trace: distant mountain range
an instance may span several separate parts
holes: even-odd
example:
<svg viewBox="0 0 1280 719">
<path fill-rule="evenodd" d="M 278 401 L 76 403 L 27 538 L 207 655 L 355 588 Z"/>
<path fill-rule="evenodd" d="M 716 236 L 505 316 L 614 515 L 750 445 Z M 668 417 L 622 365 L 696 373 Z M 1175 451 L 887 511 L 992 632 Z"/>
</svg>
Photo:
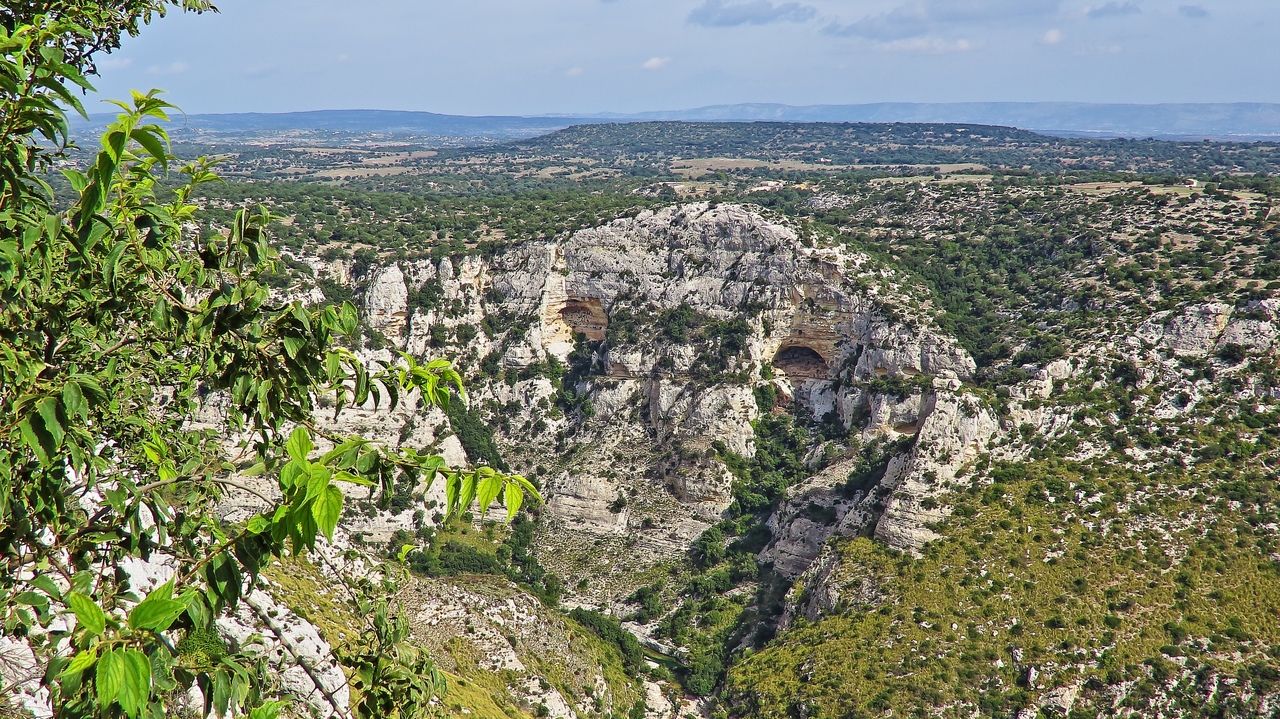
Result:
<svg viewBox="0 0 1280 719">
<path fill-rule="evenodd" d="M 416 111 L 368 110 L 319 110 L 301 112 L 267 113 L 194 114 L 174 117 L 170 132 L 178 137 L 203 136 L 221 137 L 240 135 L 278 134 L 291 132 L 380 133 L 400 135 L 470 138 L 514 139 L 542 135 L 571 125 L 614 120 L 559 117 L 493 116 L 465 116 Z M 74 130 L 87 134 L 99 130 L 113 119 L 113 114 L 92 115 L 88 123 L 80 120 L 74 124 Z"/>
<path fill-rule="evenodd" d="M 178 133 L 212 136 L 298 132 L 349 132 L 498 140 L 528 138 L 576 124 L 662 120 L 681 121 L 890 122 L 951 122 L 1009 126 L 1053 135 L 1138 138 L 1252 140 L 1280 139 L 1280 104 L 1260 103 L 1191 104 L 1104 104 L 1047 102 L 1043 103 L 890 103 L 796 106 L 761 103 L 709 106 L 685 110 L 616 114 L 524 116 L 460 116 L 425 112 L 374 110 L 330 110 L 282 113 L 194 114 L 175 119 Z M 77 129 L 86 133 L 101 127 L 111 116 L 101 115 L 79 124 Z"/>
</svg>

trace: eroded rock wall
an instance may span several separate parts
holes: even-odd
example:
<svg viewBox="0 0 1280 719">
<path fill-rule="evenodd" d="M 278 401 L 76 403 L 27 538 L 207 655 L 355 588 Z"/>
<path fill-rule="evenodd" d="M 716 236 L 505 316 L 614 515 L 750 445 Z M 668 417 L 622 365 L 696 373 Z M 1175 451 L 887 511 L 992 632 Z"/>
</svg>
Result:
<svg viewBox="0 0 1280 719">
<path fill-rule="evenodd" d="M 928 443 L 963 460 L 983 446 L 985 429 L 972 428 L 946 407 L 939 414 L 930 377 L 944 375 L 957 385 L 974 372 L 974 361 L 922 311 L 896 275 L 863 255 L 819 243 L 745 206 L 698 203 L 638 213 L 558 240 L 525 242 L 485 259 L 473 256 L 404 262 L 370 270 L 356 288 L 370 326 L 396 347 L 415 354 L 451 356 L 471 374 L 471 407 L 499 426 L 498 439 L 515 470 L 540 476 L 547 499 L 538 544 L 545 565 L 563 576 L 590 576 L 587 595 L 616 600 L 652 567 L 678 558 L 702 531 L 720 519 L 732 500 L 733 476 L 717 458 L 722 451 L 750 458 L 755 452 L 756 388 L 771 383 L 782 399 L 855 430 L 865 440 L 929 435 Z M 878 533 L 896 544 L 914 546 L 924 539 L 922 525 L 937 517 L 910 502 L 928 472 L 953 472 L 958 466 L 917 448 L 895 476 L 899 499 L 868 491 L 837 503 L 843 533 L 868 532 L 889 506 Z M 831 528 L 811 532 L 778 519 L 779 540 L 768 557 L 791 572 L 801 572 Z M 682 312 L 702 323 L 734 323 L 734 344 L 709 344 L 665 319 Z M 433 441 L 436 429 L 387 416 L 405 442 Z M 874 379 L 910 384 L 905 397 L 867 386 Z"/>
</svg>

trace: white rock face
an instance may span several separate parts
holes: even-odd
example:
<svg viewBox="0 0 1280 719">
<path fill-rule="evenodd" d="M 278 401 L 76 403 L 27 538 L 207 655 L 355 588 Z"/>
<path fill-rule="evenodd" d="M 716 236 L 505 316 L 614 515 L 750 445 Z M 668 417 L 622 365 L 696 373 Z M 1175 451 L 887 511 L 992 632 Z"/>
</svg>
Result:
<svg viewBox="0 0 1280 719">
<path fill-rule="evenodd" d="M 1232 319 L 1223 332 L 1216 345 L 1220 348 L 1229 344 L 1239 345 L 1260 353 L 1270 351 L 1275 344 L 1277 333 L 1276 327 L 1272 322 L 1255 319 Z"/>
<path fill-rule="evenodd" d="M 1177 355 L 1203 356 L 1211 352 L 1228 323 L 1231 313 L 1231 308 L 1223 304 L 1211 303 L 1190 307 L 1181 314 L 1174 317 L 1166 327 L 1165 342 Z"/>
<path fill-rule="evenodd" d="M 733 477 L 716 457 L 722 451 L 750 458 L 755 452 L 756 386 L 772 385 L 781 403 L 798 402 L 816 415 L 863 429 L 865 438 L 899 438 L 919 433 L 930 401 L 927 381 L 901 399 L 864 390 L 869 380 L 911 381 L 914 376 L 946 376 L 956 387 L 974 372 L 974 361 L 906 296 L 892 273 L 844 247 L 818 247 L 789 228 L 740 205 L 696 203 L 650 211 L 577 232 L 564 240 L 519 243 L 490 258 L 468 256 L 374 268 L 356 289 L 369 324 L 396 345 L 418 355 L 464 352 L 472 369 L 483 359 L 491 380 L 471 383 L 471 407 L 499 429 L 496 439 L 518 470 L 530 474 L 538 464 L 558 464 L 541 478 L 548 507 L 537 544 L 544 565 L 561 575 L 636 576 L 687 551 L 689 543 L 730 506 Z M 444 417 L 361 408 L 338 421 L 338 429 L 442 451 L 454 448 L 441 435 Z M 732 321 L 737 344 L 726 354 L 661 325 L 663 315 L 688 307 L 703 323 Z M 814 527 L 810 538 L 799 526 L 783 531 L 772 560 L 797 573 L 816 555 L 829 528 Z M 590 413 L 566 414 L 556 407 L 560 391 L 545 368 L 557 365 L 575 372 L 572 390 L 590 402 Z M 845 532 L 859 531 L 878 513 L 877 498 L 865 491 L 837 514 Z M 412 520 L 408 512 L 356 530 L 380 541 Z M 409 291 L 420 292 L 432 306 L 408 308 Z M 600 599 L 613 599 L 635 587 L 600 588 Z M 390 361 L 390 352 L 364 354 Z M 809 499 L 792 508 L 802 514 Z M 467 337 L 462 350 L 451 341 Z"/>
<path fill-rule="evenodd" d="M 507 680 L 507 693 L 525 711 L 535 715 L 544 704 L 550 716 L 575 719 L 596 715 L 595 699 L 604 703 L 605 711 L 624 712 L 630 707 L 614 696 L 595 659 L 582 651 L 566 618 L 559 612 L 549 609 L 502 577 L 464 577 L 445 581 L 417 578 L 407 583 L 395 600 L 410 619 L 415 644 L 424 648 L 447 672 L 460 670 L 453 662 L 461 646 L 485 671 L 502 672 Z M 545 670 L 553 665 L 561 675 L 572 677 L 570 691 L 565 693 L 545 680 Z"/>
<path fill-rule="evenodd" d="M 850 488 L 845 485 L 855 462 L 846 460 L 828 467 L 809 480 L 788 490 L 788 498 L 767 521 L 774 540 L 759 554 L 760 562 L 772 563 L 774 570 L 788 577 L 795 577 L 806 571 L 822 552 L 827 540 L 833 536 L 853 536 L 863 530 L 874 515 L 870 505 L 875 501 L 874 486 Z"/>
<path fill-rule="evenodd" d="M 8 702 L 7 706 L 26 713 L 36 719 L 46 719 L 53 716 L 53 712 L 48 691 L 42 687 L 40 680 L 44 673 L 44 669 L 26 642 L 12 637 L 0 635 L 0 685 L 9 693 L 3 698 Z"/>
<path fill-rule="evenodd" d="M 1275 325 L 1276 309 L 1274 299 L 1252 304 L 1249 309 L 1252 316 L 1237 317 L 1233 307 L 1220 303 L 1208 303 L 1189 306 L 1176 313 L 1162 312 L 1155 315 L 1138 327 L 1135 333 L 1137 337 L 1149 344 L 1162 345 L 1178 356 L 1205 357 L 1231 343 L 1258 352 L 1269 352 L 1276 342 L 1277 332 Z"/>
<path fill-rule="evenodd" d="M 653 424 L 659 428 L 659 440 L 676 440 L 688 442 L 698 449 L 705 449 L 713 439 L 723 442 L 730 451 L 747 456 L 754 454 L 754 434 L 750 424 L 758 415 L 755 399 L 750 387 L 725 385 L 699 390 L 679 381 L 669 382 L 659 380 L 651 383 L 650 416 Z"/>
<path fill-rule="evenodd" d="M 548 502 L 547 509 L 555 517 L 568 524 L 593 533 L 621 535 L 626 533 L 628 513 L 624 506 L 617 513 L 610 509 L 619 495 L 619 488 L 617 484 L 601 477 L 583 474 L 569 474 L 555 482 L 557 490 Z"/>
<path fill-rule="evenodd" d="M 862 433 L 868 438 L 893 434 L 906 435 L 918 432 L 924 396 L 920 394 L 914 394 L 904 397 L 882 394 L 873 394 L 863 397 L 860 392 L 855 398 L 858 405 L 866 404 L 869 415 Z"/>
<path fill-rule="evenodd" d="M 393 264 L 375 272 L 366 291 L 364 305 L 364 317 L 369 326 L 392 338 L 399 338 L 403 333 L 408 312 L 408 294 L 404 275 L 397 265 Z"/>
<path fill-rule="evenodd" d="M 1079 693 L 1080 685 L 1074 684 L 1048 691 L 1040 700 L 1041 707 L 1047 711 L 1065 716 L 1071 712 Z"/>
<path fill-rule="evenodd" d="M 955 479 L 959 469 L 987 450 L 992 440 L 1000 434 L 999 424 L 990 409 L 975 396 L 959 392 L 937 391 L 926 409 L 912 454 L 875 530 L 875 537 L 897 548 L 915 550 L 938 536 L 925 526 L 941 520 L 950 512 L 932 499 L 945 491 L 944 485 Z"/>
<path fill-rule="evenodd" d="M 282 688 L 303 701 L 320 717 L 348 715 L 350 697 L 345 674 L 332 660 L 332 650 L 314 625 L 277 603 L 271 595 L 259 588 L 255 588 L 244 597 L 235 614 L 219 618 L 216 622 L 219 633 L 239 647 L 262 654 L 276 667 Z"/>
</svg>

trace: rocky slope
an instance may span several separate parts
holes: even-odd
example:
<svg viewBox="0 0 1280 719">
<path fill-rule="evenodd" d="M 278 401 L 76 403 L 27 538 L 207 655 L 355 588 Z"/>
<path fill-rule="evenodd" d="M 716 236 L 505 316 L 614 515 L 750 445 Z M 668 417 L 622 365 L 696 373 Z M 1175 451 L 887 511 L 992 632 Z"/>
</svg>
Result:
<svg viewBox="0 0 1280 719">
<path fill-rule="evenodd" d="M 471 374 L 469 410 L 497 428 L 497 456 L 439 412 L 421 415 L 407 402 L 396 409 L 355 408 L 330 421 L 335 428 L 440 452 L 452 463 L 504 461 L 541 481 L 546 499 L 537 524 L 536 555 L 550 573 L 580 580 L 569 588 L 575 604 L 599 605 L 619 614 L 632 591 L 684 564 L 690 548 L 735 502 L 729 459 L 753 457 L 761 389 L 778 398 L 772 413 L 794 411 L 850 430 L 853 444 L 882 441 L 897 448 L 882 479 L 839 499 L 836 526 L 808 526 L 782 509 L 772 521 L 776 537 L 760 555 L 787 577 L 800 575 L 819 554 L 827 537 L 874 533 L 901 547 L 917 547 L 932 535 L 925 525 L 944 514 L 936 506 L 919 504 L 998 433 L 982 400 L 961 387 L 974 370 L 973 359 L 932 324 L 927 310 L 903 295 L 895 273 L 864 255 L 816 246 L 814 240 L 742 206 L 701 204 L 641 213 L 553 242 L 527 243 L 495 256 L 403 262 L 353 269 L 349 263 L 309 260 L 321 276 L 350 285 L 361 307 L 366 339 L 359 351 L 369 362 L 393 362 L 393 351 L 451 358 Z M 575 632 L 514 585 L 471 580 L 453 589 L 424 578 L 411 580 L 404 590 L 422 641 L 452 669 L 507 676 L 498 703 L 557 716 L 585 716 L 630 707 L 642 685 L 607 676 L 611 660 L 598 649 L 573 649 Z M 343 540 L 314 570 L 282 569 L 259 596 L 313 597 L 278 620 L 305 628 L 293 631 L 247 616 L 226 631 L 232 640 L 245 640 L 255 626 L 279 637 L 314 635 L 343 631 L 339 603 L 314 604 L 341 553 L 353 545 L 374 552 L 389 540 L 438 529 L 440 497 L 430 494 L 399 511 L 358 511 L 345 517 Z M 304 677 L 322 715 L 346 701 L 323 682 Z M 821 501 L 822 477 L 844 480 L 830 470 L 796 491 L 793 503 Z M 651 717 L 676 712 L 658 684 L 645 691 Z M 221 510 L 230 522 L 254 509 L 254 499 L 233 495 Z M 541 657 L 584 656 L 571 678 Z M 263 645 L 271 653 L 307 651 L 301 647 Z M 654 647 L 678 650 L 646 636 Z"/>
<path fill-rule="evenodd" d="M 412 579 L 405 590 L 419 639 L 452 668 L 472 670 L 493 706 L 560 716 L 619 715 L 643 698 L 653 717 L 712 708 L 670 701 L 674 685 L 658 668 L 648 684 L 621 675 L 613 650 L 527 593 L 556 586 L 567 606 L 595 607 L 619 617 L 651 648 L 672 658 L 689 688 L 701 668 L 731 664 L 720 707 L 741 715 L 861 716 L 898 708 L 1005 714 L 1148 711 L 1182 717 L 1234 702 L 1244 716 L 1275 712 L 1276 571 L 1274 512 L 1277 299 L 1200 299 L 1162 308 L 1092 299 L 1101 318 L 1062 329 L 1060 350 L 1035 353 L 1035 342 L 1008 336 L 1022 362 L 983 369 L 947 330 L 935 298 L 908 273 L 785 219 L 745 205 L 697 203 L 638 213 L 560 238 L 512 244 L 491 254 L 365 263 L 300 256 L 318 278 L 349 287 L 363 311 L 365 359 L 392 362 L 395 351 L 452 358 L 469 376 L 469 408 L 463 415 L 363 408 L 342 415 L 342 428 L 444 453 L 451 462 L 503 463 L 540 481 L 547 502 L 538 509 L 532 549 L 540 568 L 525 589 L 495 578 Z M 500 528 L 439 526 L 438 496 L 387 513 L 368 508 L 343 519 L 353 547 L 375 555 L 391 540 L 470 543 L 504 558 L 518 553 Z M 882 226 L 884 212 L 851 211 L 859 197 L 823 196 L 821 207 Z M 927 648 L 939 686 L 962 687 L 930 694 L 908 680 Z M 921 232 L 947 226 L 950 211 L 921 203 Z M 325 584 L 295 567 L 279 575 L 277 589 Z M 784 447 L 768 428 L 792 427 L 802 436 Z M 1219 579 L 1248 575 L 1253 592 Z M 864 661 L 865 646 L 883 647 L 877 663 Z M 1070 299 L 1060 312 L 1088 311 Z M 494 427 L 493 443 L 473 420 Z M 574 658 L 552 667 L 546 655 Z"/>
<path fill-rule="evenodd" d="M 564 576 L 586 573 L 605 583 L 589 596 L 611 600 L 634 588 L 633 578 L 681 557 L 692 541 L 730 506 L 732 476 L 714 456 L 719 451 L 750 457 L 755 449 L 752 423 L 760 414 L 752 389 L 767 385 L 814 416 L 855 428 L 863 439 L 923 436 L 878 489 L 900 492 L 861 520 L 894 546 L 917 547 L 929 537 L 924 525 L 942 516 L 915 503 L 977 453 L 1000 431 L 978 398 L 961 389 L 975 367 L 967 353 L 931 325 L 929 314 L 902 297 L 893 273 L 867 257 L 835 248 L 817 248 L 790 229 L 739 206 L 678 206 L 579 232 L 562 243 L 527 243 L 488 260 L 412 262 L 370 269 L 361 294 L 368 327 L 399 349 L 417 354 L 445 354 L 489 376 L 473 379 L 471 405 L 497 425 L 505 456 L 518 468 L 542 473 L 548 499 L 538 544 L 543 560 Z M 904 397 L 882 388 L 893 382 L 908 387 Z M 430 304 L 409 302 L 427 295 Z"/>
</svg>

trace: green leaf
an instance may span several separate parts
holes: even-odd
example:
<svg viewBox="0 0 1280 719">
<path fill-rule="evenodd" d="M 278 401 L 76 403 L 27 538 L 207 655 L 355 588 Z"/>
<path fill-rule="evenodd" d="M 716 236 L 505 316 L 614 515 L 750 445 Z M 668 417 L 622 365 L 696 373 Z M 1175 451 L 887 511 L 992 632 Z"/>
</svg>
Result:
<svg viewBox="0 0 1280 719">
<path fill-rule="evenodd" d="M 343 502 L 343 494 L 337 487 L 329 485 L 314 501 L 311 508 L 312 513 L 317 525 L 327 539 L 332 540 L 333 532 L 341 515 Z"/>
<path fill-rule="evenodd" d="M 48 597 L 42 594 L 31 591 L 25 591 L 14 595 L 13 601 L 19 604 L 35 607 L 41 609 L 42 611 L 48 609 L 50 601 Z"/>
<path fill-rule="evenodd" d="M 304 460 L 291 460 L 282 468 L 280 476 L 280 482 L 282 490 L 286 492 L 291 489 L 298 486 L 309 476 L 311 465 Z"/>
<path fill-rule="evenodd" d="M 291 359 L 295 358 L 298 354 L 307 345 L 306 340 L 297 337 L 287 336 L 282 339 L 282 341 L 286 355 Z"/>
<path fill-rule="evenodd" d="M 37 575 L 28 582 L 31 586 L 43 591 L 50 597 L 55 600 L 62 601 L 63 597 L 62 593 L 54 581 L 48 575 Z"/>
<path fill-rule="evenodd" d="M 68 677 L 81 673 L 94 665 L 97 661 L 97 655 L 95 649 L 89 649 L 80 652 L 72 659 L 59 675 L 59 678 Z"/>
<path fill-rule="evenodd" d="M 457 505 L 461 481 L 460 475 L 455 474 L 446 475 L 446 506 L 448 514 L 453 514 L 457 509 Z"/>
<path fill-rule="evenodd" d="M 59 171 L 66 179 L 76 193 L 82 193 L 88 185 L 89 179 L 81 172 L 74 169 L 63 169 Z"/>
<path fill-rule="evenodd" d="M 357 449 L 367 444 L 366 440 L 359 438 L 349 439 L 338 445 L 321 457 L 320 462 L 327 465 L 332 463 L 335 458 L 345 454 L 353 449 Z"/>
<path fill-rule="evenodd" d="M 186 602 L 170 599 L 153 598 L 149 597 L 133 608 L 129 615 L 128 623 L 132 629 L 142 629 L 158 632 L 166 630 L 186 610 Z"/>
<path fill-rule="evenodd" d="M 256 515 L 247 522 L 247 530 L 253 534 L 264 534 L 270 527 L 271 523 L 269 519 L 262 515 Z"/>
<path fill-rule="evenodd" d="M 104 280 L 110 290 L 114 293 L 116 290 L 116 277 L 119 271 L 119 266 L 124 252 L 126 248 L 126 242 L 120 241 L 115 244 L 109 251 L 103 265 Z"/>
<path fill-rule="evenodd" d="M 494 500 L 498 495 L 502 487 L 503 479 L 499 476 L 490 476 L 480 480 L 477 484 L 477 492 L 478 504 L 481 511 L 481 516 L 483 517 Z"/>
<path fill-rule="evenodd" d="M 167 165 L 168 156 L 160 139 L 154 135 L 146 128 L 140 128 L 133 131 L 130 135 L 132 139 L 140 144 L 150 155 L 159 160 L 162 165 Z"/>
<path fill-rule="evenodd" d="M 45 428 L 55 445 L 55 449 L 61 447 L 65 436 L 65 431 L 58 416 L 58 400 L 54 397 L 46 397 L 36 405 L 40 416 L 44 421 Z"/>
<path fill-rule="evenodd" d="M 346 471 L 340 471 L 333 476 L 335 480 L 363 486 L 376 486 L 376 483 L 363 477 L 358 476 Z"/>
<path fill-rule="evenodd" d="M 232 688 L 232 678 L 230 672 L 225 669 L 220 669 L 215 673 L 212 703 L 214 711 L 218 716 L 224 716 L 228 714 L 228 708 L 231 700 Z"/>
<path fill-rule="evenodd" d="M 74 381 L 69 381 L 64 387 L 61 394 L 62 402 L 68 416 L 77 416 L 83 420 L 87 420 L 88 414 L 88 405 L 78 383 Z"/>
<path fill-rule="evenodd" d="M 518 483 L 514 482 L 508 482 L 505 487 L 505 501 L 508 517 L 508 521 L 511 521 L 517 514 L 523 502 L 524 494 Z"/>
<path fill-rule="evenodd" d="M 146 599 L 165 600 L 173 599 L 173 591 L 175 586 L 176 578 L 171 578 L 169 581 L 155 588 L 147 595 Z"/>
<path fill-rule="evenodd" d="M 319 464 L 310 466 L 310 476 L 308 481 L 305 499 L 311 500 L 321 495 L 326 488 L 330 486 L 331 478 L 331 473 L 329 469 Z"/>
<path fill-rule="evenodd" d="M 95 685 L 98 698 L 99 706 L 105 709 L 116 699 L 125 681 L 126 668 L 122 650 L 107 650 L 98 660 L 95 679 Z"/>
<path fill-rule="evenodd" d="M 532 484 L 529 480 L 519 475 L 515 475 L 510 478 L 519 484 L 525 494 L 532 497 L 539 502 L 544 501 L 537 487 Z"/>
<path fill-rule="evenodd" d="M 286 445 L 286 449 L 290 457 L 299 461 L 306 461 L 314 446 L 310 433 L 305 427 L 297 427 L 292 432 Z"/>
<path fill-rule="evenodd" d="M 376 449 L 360 454 L 355 464 L 356 470 L 362 474 L 371 474 L 376 470 L 379 464 L 380 456 Z"/>
<path fill-rule="evenodd" d="M 95 636 L 100 635 L 105 631 L 106 623 L 106 616 L 102 609 L 89 597 L 80 593 L 73 593 L 67 596 L 67 603 L 75 615 L 79 624 Z"/>
<path fill-rule="evenodd" d="M 473 474 L 468 474 L 463 477 L 458 506 L 455 510 L 459 513 L 464 513 L 468 511 L 472 504 L 476 495 L 477 489 L 477 477 Z"/>
<path fill-rule="evenodd" d="M 358 314 L 356 308 L 348 301 L 343 303 L 341 310 L 341 322 L 343 334 L 348 335 L 354 334 L 358 328 Z"/>
<path fill-rule="evenodd" d="M 210 561 L 205 570 L 206 580 L 214 596 L 223 604 L 233 607 L 239 600 L 243 584 L 243 577 L 239 564 L 234 557 L 228 554 L 219 554 Z"/>
<path fill-rule="evenodd" d="M 278 719 L 279 714 L 284 705 L 282 702 L 272 701 L 268 701 L 252 710 L 249 715 L 249 719 Z"/>
<path fill-rule="evenodd" d="M 88 375 L 80 374 L 76 374 L 75 379 L 79 387 L 95 405 L 101 404 L 107 402 L 107 395 L 96 378 Z"/>
<path fill-rule="evenodd" d="M 121 706 L 128 715 L 135 718 L 139 716 L 146 705 L 150 696 L 151 680 L 151 665 L 145 654 L 139 651 L 131 649 L 124 652 L 124 680 L 116 697 Z"/>
<path fill-rule="evenodd" d="M 341 366 L 341 356 L 336 352 L 331 352 L 326 355 L 325 362 L 326 376 L 330 381 L 334 381 L 340 377 L 342 373 Z"/>
</svg>

